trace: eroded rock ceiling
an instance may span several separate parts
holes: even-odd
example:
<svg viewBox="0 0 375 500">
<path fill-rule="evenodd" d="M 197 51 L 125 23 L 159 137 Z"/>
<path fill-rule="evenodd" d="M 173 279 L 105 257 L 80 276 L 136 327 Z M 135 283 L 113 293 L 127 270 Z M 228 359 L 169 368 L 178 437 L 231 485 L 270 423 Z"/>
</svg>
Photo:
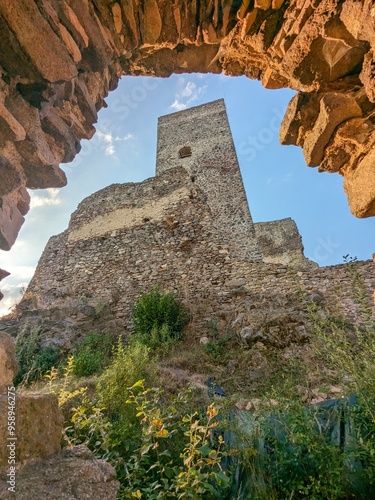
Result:
<svg viewBox="0 0 375 500">
<path fill-rule="evenodd" d="M 7 250 L 12 246 L 29 207 L 28 188 L 60 187 L 66 185 L 66 176 L 58 165 L 71 161 L 79 151 L 81 138 L 90 139 L 95 131 L 93 125 L 109 91 L 114 90 L 121 75 L 142 75 L 166 77 L 173 73 L 207 72 L 243 75 L 261 80 L 264 86 L 271 89 L 289 87 L 299 92 L 290 102 L 279 135 L 283 144 L 294 144 L 302 146 L 307 165 L 316 166 L 322 171 L 337 172 L 344 176 L 344 186 L 353 215 L 360 217 L 375 215 L 375 58 L 375 6 L 371 0 L 174 0 L 16 0 L 0 0 L 0 248 Z"/>
</svg>

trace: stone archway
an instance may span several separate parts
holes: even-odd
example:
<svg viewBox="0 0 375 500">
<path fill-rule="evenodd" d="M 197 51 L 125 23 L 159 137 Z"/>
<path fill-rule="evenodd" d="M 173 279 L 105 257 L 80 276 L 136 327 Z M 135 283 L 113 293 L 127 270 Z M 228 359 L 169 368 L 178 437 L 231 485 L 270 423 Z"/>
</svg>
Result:
<svg viewBox="0 0 375 500">
<path fill-rule="evenodd" d="M 375 215 L 375 176 L 373 172 L 375 133 L 375 59 L 375 8 L 370 0 L 304 0 L 148 0 L 19 0 L 15 2 L 0 0 L 0 180 L 0 249 L 9 250 L 13 244 L 29 207 L 29 198 L 26 188 L 60 187 L 66 184 L 66 177 L 58 164 L 72 161 L 79 150 L 81 138 L 90 139 L 95 132 L 93 125 L 109 91 L 114 90 L 122 74 L 166 77 L 173 73 L 207 72 L 243 75 L 261 80 L 264 86 L 271 89 L 289 87 L 299 91 L 290 103 L 283 122 L 280 136 L 282 144 L 297 144 L 303 148 L 307 164 L 329 172 L 337 172 L 345 176 L 344 186 L 353 215 L 360 217 Z"/>
</svg>

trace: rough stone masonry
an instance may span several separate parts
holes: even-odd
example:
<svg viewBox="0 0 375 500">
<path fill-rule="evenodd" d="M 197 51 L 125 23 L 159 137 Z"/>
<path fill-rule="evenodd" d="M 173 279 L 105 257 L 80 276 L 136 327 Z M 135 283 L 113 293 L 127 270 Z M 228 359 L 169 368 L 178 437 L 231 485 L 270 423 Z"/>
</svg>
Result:
<svg viewBox="0 0 375 500">
<path fill-rule="evenodd" d="M 156 176 L 139 183 L 113 184 L 86 198 L 72 215 L 68 229 L 61 234 L 50 239 L 40 260 L 34 276 L 18 309 L 23 322 L 31 318 L 51 318 L 58 310 L 58 317 L 75 325 L 85 323 L 85 317 L 105 306 L 111 310 L 112 317 L 123 327 L 131 328 L 131 309 L 138 294 L 158 285 L 181 296 L 189 305 L 198 304 L 195 321 L 203 327 L 211 315 L 218 314 L 225 308 L 231 309 L 244 294 L 258 302 L 268 298 L 263 308 L 276 301 L 282 310 L 285 296 L 296 292 L 297 285 L 334 297 L 333 290 L 342 285 L 348 300 L 341 303 L 345 309 L 352 310 L 346 266 L 318 269 L 316 265 L 304 257 L 301 238 L 292 219 L 254 224 L 248 206 L 223 99 L 206 104 L 159 118 L 156 170 Z M 54 341 L 68 347 L 75 337 L 65 332 L 55 327 Z M 371 263 L 363 263 L 364 278 L 370 291 L 375 272 Z"/>
</svg>

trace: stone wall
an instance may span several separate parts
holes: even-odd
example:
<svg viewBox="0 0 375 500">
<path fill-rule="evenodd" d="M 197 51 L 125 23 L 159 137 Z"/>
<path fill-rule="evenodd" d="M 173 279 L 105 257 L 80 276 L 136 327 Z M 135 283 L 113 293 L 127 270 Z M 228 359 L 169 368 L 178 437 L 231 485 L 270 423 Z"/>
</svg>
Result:
<svg viewBox="0 0 375 500">
<path fill-rule="evenodd" d="M 354 322 L 360 321 L 361 307 L 354 298 L 352 267 L 347 264 L 318 268 L 300 260 L 295 269 L 289 264 L 257 262 L 236 258 L 215 230 L 212 215 L 203 192 L 191 179 L 187 172 L 178 167 L 137 185 L 115 185 L 98 192 L 82 202 L 73 216 L 68 229 L 60 235 L 51 238 L 41 258 L 35 274 L 18 309 L 18 330 L 26 323 L 43 322 L 48 342 L 70 349 L 83 332 L 95 329 L 120 332 L 132 330 L 132 307 L 140 292 L 149 290 L 152 286 L 159 285 L 165 290 L 174 292 L 189 306 L 193 315 L 193 332 L 205 332 L 210 321 L 224 316 L 233 319 L 242 312 L 246 314 L 251 324 L 263 325 L 271 318 L 288 317 L 287 322 L 297 327 L 306 324 L 303 302 L 299 296 L 302 289 L 309 296 L 318 296 L 321 303 L 336 315 L 342 315 Z M 356 264 L 370 301 L 375 285 L 375 266 L 369 261 Z M 102 311 L 109 313 L 104 322 L 95 324 L 93 320 Z M 11 324 L 8 330 L 17 331 L 17 325 Z"/>
<path fill-rule="evenodd" d="M 95 0 L 20 0 L 16 2 L 0 0 L 0 177 L 0 248 L 7 250 L 12 246 L 29 207 L 29 196 L 25 188 L 62 187 L 67 181 L 59 164 L 71 161 L 80 149 L 80 140 L 92 138 L 97 115 L 109 91 L 115 89 L 121 74 L 131 75 L 168 76 L 173 73 L 194 72 L 226 73 L 260 79 L 266 88 L 289 87 L 301 92 L 291 101 L 281 133 L 282 143 L 302 146 L 308 164 L 330 172 L 338 172 L 344 176 L 344 185 L 352 212 L 360 218 L 375 214 L 375 183 L 372 166 L 375 137 L 373 114 L 375 97 L 374 88 L 375 11 L 372 0 L 305 0 L 257 0 L 253 1 L 215 0 L 165 2 L 161 0 L 150 0 L 146 2 Z"/>
<path fill-rule="evenodd" d="M 233 251 L 215 225 L 215 216 L 211 211 L 205 194 L 182 167 L 178 167 L 138 184 L 113 185 L 98 192 L 82 202 L 72 217 L 68 230 L 60 235 L 51 238 L 43 254 L 20 307 L 42 309 L 71 307 L 76 308 L 85 302 L 94 307 L 100 302 L 112 304 L 112 311 L 117 318 L 124 318 L 126 326 L 130 327 L 131 308 L 138 293 L 159 284 L 164 288 L 193 297 L 206 293 L 221 295 L 223 284 L 232 274 Z"/>
<path fill-rule="evenodd" d="M 262 258 L 263 262 L 271 263 L 290 264 L 296 267 L 300 264 L 306 268 L 306 258 L 304 255 L 304 249 L 301 236 L 296 225 L 295 221 L 290 218 L 280 220 L 265 222 L 259 222 L 254 224 L 255 232 L 259 247 L 262 254 Z M 311 261 L 313 268 L 318 266 Z"/>
<path fill-rule="evenodd" d="M 306 326 L 305 305 L 301 297 L 301 290 L 305 291 L 307 297 L 318 297 L 318 303 L 337 316 L 343 316 L 354 323 L 360 322 L 364 307 L 355 299 L 352 268 L 347 264 L 318 268 L 293 269 L 290 265 L 243 261 L 233 259 L 228 248 L 213 239 L 207 249 L 207 236 L 213 237 L 205 231 L 205 224 L 185 224 L 184 214 L 193 207 L 192 216 L 206 217 L 208 223 L 209 216 L 199 200 L 187 203 L 186 199 L 175 206 L 175 210 L 168 214 L 177 226 L 167 227 L 166 219 L 148 227 L 140 226 L 129 231 L 118 231 L 117 235 L 81 240 L 72 245 L 68 241 L 68 232 L 52 239 L 44 252 L 36 273 L 18 310 L 18 323 L 9 327 L 15 331 L 27 323 L 43 322 L 47 341 L 69 349 L 85 331 L 112 331 L 124 332 L 132 330 L 132 308 L 139 293 L 157 285 L 178 295 L 192 311 L 192 330 L 194 335 L 207 333 L 210 322 L 223 318 L 230 324 L 238 315 L 245 313 L 249 324 L 261 326 L 270 321 L 287 317 L 287 322 L 297 326 Z M 372 261 L 355 263 L 356 269 L 361 277 L 370 305 L 375 285 L 375 267 Z M 93 315 L 106 309 L 109 314 L 102 323 L 93 321 Z M 149 236 L 155 231 L 164 241 L 162 250 L 158 240 Z M 66 243 L 66 255 L 60 249 Z"/>
</svg>

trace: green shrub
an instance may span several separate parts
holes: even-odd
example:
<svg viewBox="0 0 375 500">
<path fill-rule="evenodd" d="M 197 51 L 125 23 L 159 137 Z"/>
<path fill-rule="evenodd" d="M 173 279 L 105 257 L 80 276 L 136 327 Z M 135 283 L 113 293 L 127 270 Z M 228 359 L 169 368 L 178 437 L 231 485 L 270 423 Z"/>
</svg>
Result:
<svg viewBox="0 0 375 500">
<path fill-rule="evenodd" d="M 305 497 L 318 500 L 324 498 L 342 498 L 344 494 L 343 476 L 345 477 L 346 468 L 343 459 L 343 455 L 338 445 L 331 443 L 322 432 L 316 431 L 315 427 L 314 414 L 308 413 L 302 405 L 298 405 L 289 408 L 287 415 L 284 408 L 282 413 L 275 416 L 275 422 L 272 428 L 265 428 L 265 436 L 269 449 L 266 469 L 280 498 Z"/>
<path fill-rule="evenodd" d="M 67 365 L 64 369 L 64 376 L 62 382 L 55 372 L 48 374 L 50 389 L 59 395 L 59 402 L 63 405 L 74 397 L 82 395 L 78 401 L 76 407 L 72 408 L 64 425 L 65 437 L 70 445 L 85 443 L 96 455 L 109 460 L 115 465 L 121 460 L 128 457 L 132 450 L 140 445 L 140 429 L 138 420 L 133 411 L 125 402 L 129 395 L 130 389 L 141 376 L 151 382 L 152 365 L 147 347 L 135 341 L 125 345 L 120 337 L 113 349 L 112 359 L 106 369 L 99 377 L 95 393 L 88 394 L 86 387 L 73 390 L 75 386 L 72 377 L 74 372 L 75 358 L 71 356 Z"/>
<path fill-rule="evenodd" d="M 110 362 L 112 351 L 114 344 L 114 338 L 112 335 L 95 333 L 90 333 L 78 344 L 74 352 L 74 374 L 81 377 L 85 376 L 89 376 L 93 374 L 102 372 Z"/>
<path fill-rule="evenodd" d="M 16 349 L 15 356 L 19 367 L 19 371 L 15 379 L 15 384 L 25 383 L 26 384 L 41 378 L 44 374 L 54 366 L 56 366 L 62 361 L 62 353 L 57 347 L 51 346 L 42 346 L 43 336 L 42 328 L 36 325 L 30 329 L 26 327 L 21 331 L 16 341 Z"/>
<path fill-rule="evenodd" d="M 177 340 L 181 339 L 183 329 L 189 321 L 189 315 L 186 307 L 171 293 L 165 292 L 161 292 L 159 287 L 155 287 L 150 292 L 141 294 L 140 298 L 136 301 L 133 312 L 134 324 L 135 331 L 142 342 L 150 347 L 156 347 L 166 342 L 170 339 Z"/>
<path fill-rule="evenodd" d="M 158 389 L 145 389 L 143 381 L 139 381 L 131 388 L 129 398 L 126 403 L 131 405 L 141 423 L 141 446 L 134 450 L 126 465 L 127 474 L 124 475 L 119 495 L 121 499 L 139 498 L 156 499 L 166 498 L 193 499 L 225 499 L 231 484 L 230 475 L 223 470 L 221 463 L 225 455 L 223 438 L 219 436 L 218 442 L 212 447 L 210 437 L 213 429 L 217 426 L 216 419 L 218 411 L 213 404 L 209 405 L 204 416 L 199 416 L 197 412 L 186 414 L 186 406 L 189 400 L 189 391 L 181 391 L 167 408 L 160 404 L 162 391 Z M 174 447 L 179 453 L 171 453 Z"/>
<path fill-rule="evenodd" d="M 217 362 L 220 360 L 225 361 L 228 350 L 228 344 L 232 341 L 233 337 L 232 333 L 228 333 L 222 337 L 218 338 L 218 337 L 212 341 L 207 343 L 204 347 L 205 351 L 213 362 Z"/>
<path fill-rule="evenodd" d="M 127 397 L 129 387 L 132 387 L 137 380 L 142 379 L 151 380 L 152 366 L 148 348 L 135 340 L 126 345 L 119 339 L 115 347 L 112 360 L 110 364 L 100 377 L 98 385 L 98 390 L 101 400 L 106 408 L 111 417 L 121 418 L 128 415 L 128 407 L 124 404 Z"/>
<path fill-rule="evenodd" d="M 144 345 L 133 339 L 131 343 L 126 346 L 120 338 L 113 352 L 113 357 L 109 365 L 101 375 L 97 385 L 97 397 L 86 400 L 76 409 L 69 426 L 69 439 L 73 442 L 80 443 L 85 442 L 97 455 L 108 458 L 118 467 L 118 461 L 128 460 L 133 450 L 140 446 L 141 438 L 139 422 L 132 408 L 125 403 L 130 393 L 130 388 L 141 378 L 151 382 L 153 370 L 148 348 Z"/>
<path fill-rule="evenodd" d="M 153 364 L 149 348 L 134 339 L 126 346 L 119 338 L 110 364 L 99 378 L 96 396 L 84 395 L 77 407 L 72 409 L 71 417 L 65 422 L 65 435 L 70 445 L 85 443 L 97 456 L 105 459 L 115 466 L 121 487 L 118 498 L 146 498 L 150 500 L 160 498 L 225 498 L 224 493 L 229 489 L 230 476 L 222 470 L 221 461 L 224 456 L 222 439 L 212 448 L 210 444 L 211 429 L 216 426 L 217 410 L 211 405 L 201 416 L 196 412 L 189 413 L 192 402 L 191 390 L 183 390 L 173 397 L 156 388 L 146 389 L 144 384 L 151 385 L 154 377 Z M 74 363 L 72 357 L 65 372 L 63 389 L 54 379 L 51 385 L 56 385 L 64 398 L 60 398 L 61 403 L 78 392 L 65 391 Z"/>
<path fill-rule="evenodd" d="M 210 444 L 211 431 L 217 426 L 216 419 L 219 411 L 211 404 L 201 416 L 197 412 L 189 413 L 190 390 L 183 390 L 178 395 L 168 398 L 168 405 L 162 390 L 154 388 L 145 388 L 143 380 L 137 381 L 134 385 L 123 390 L 124 381 L 129 379 L 122 371 L 119 378 L 119 365 L 116 361 L 116 368 L 111 365 L 111 373 L 116 372 L 116 380 L 119 386 L 115 388 L 115 382 L 111 379 L 111 394 L 107 401 L 113 409 L 112 403 L 116 401 L 117 413 L 109 413 L 106 407 L 84 397 L 81 405 L 75 409 L 66 431 L 71 445 L 85 443 L 100 457 L 109 460 L 116 468 L 121 485 L 118 495 L 118 499 L 144 498 L 149 500 L 166 498 L 220 499 L 225 498 L 230 486 L 230 474 L 223 470 L 221 463 L 225 455 L 223 439 L 220 435 L 215 445 Z M 128 354 L 120 345 L 117 361 L 129 361 Z M 139 350 L 139 346 L 129 348 L 133 355 Z M 103 381 L 104 384 L 108 382 L 109 371 Z M 120 418 L 125 418 L 124 425 L 120 426 Z"/>
</svg>

